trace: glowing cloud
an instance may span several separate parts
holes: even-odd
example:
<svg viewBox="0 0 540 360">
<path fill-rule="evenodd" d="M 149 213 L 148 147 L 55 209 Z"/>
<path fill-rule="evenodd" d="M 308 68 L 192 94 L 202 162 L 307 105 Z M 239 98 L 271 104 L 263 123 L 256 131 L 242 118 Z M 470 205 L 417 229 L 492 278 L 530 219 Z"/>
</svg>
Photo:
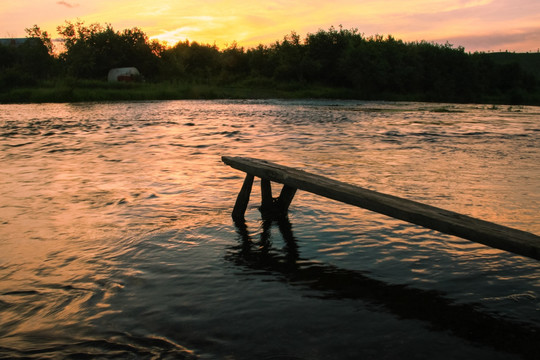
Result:
<svg viewBox="0 0 540 360">
<path fill-rule="evenodd" d="M 389 34 L 406 41 L 420 40 L 449 42 L 458 45 L 466 45 L 466 50 L 498 50 L 502 44 L 496 38 L 506 38 L 505 49 L 519 51 L 537 50 L 538 44 L 533 43 L 540 19 L 540 1 L 536 0 L 359 0 L 300 0 L 293 2 L 282 0 L 210 0 L 188 1 L 166 0 L 95 0 L 91 2 L 75 2 L 78 0 L 60 0 L 52 8 L 49 0 L 20 0 L 4 3 L 0 12 L 0 36 L 4 33 L 24 35 L 24 28 L 37 24 L 44 30 L 54 35 L 56 26 L 64 24 L 64 20 L 82 20 L 86 23 L 110 23 L 116 29 L 139 27 L 151 38 L 168 41 L 169 45 L 186 40 L 223 46 L 234 41 L 246 47 L 272 43 L 294 30 L 301 36 L 341 24 L 346 29 L 355 28 L 366 35 Z M 527 43 L 514 34 L 520 33 L 527 34 Z M 473 44 L 485 44 L 479 49 Z M 463 43 L 467 39 L 477 39 Z"/>
<path fill-rule="evenodd" d="M 65 6 L 69 8 L 72 8 L 80 6 L 79 4 L 71 4 L 65 1 L 58 1 L 57 4 L 60 5 Z"/>
</svg>

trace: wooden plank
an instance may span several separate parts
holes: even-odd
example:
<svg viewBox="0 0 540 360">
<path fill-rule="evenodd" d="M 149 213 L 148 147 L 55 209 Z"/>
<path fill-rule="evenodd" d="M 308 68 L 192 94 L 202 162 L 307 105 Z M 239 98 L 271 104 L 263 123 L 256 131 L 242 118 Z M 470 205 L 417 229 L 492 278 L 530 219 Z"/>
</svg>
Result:
<svg viewBox="0 0 540 360">
<path fill-rule="evenodd" d="M 262 160 L 242 157 L 232 157 L 222 156 L 223 162 L 232 167 L 263 179 L 284 184 L 293 188 L 306 191 L 335 200 L 360 207 L 444 233 L 452 235 L 535 259 L 540 260 L 540 236 L 527 232 L 511 228 L 421 203 L 377 192 L 303 171 Z"/>
<path fill-rule="evenodd" d="M 242 187 L 238 195 L 233 211 L 232 215 L 234 219 L 243 219 L 249 200 L 250 195 L 252 188 L 254 177 L 252 174 L 247 173 Z"/>
</svg>

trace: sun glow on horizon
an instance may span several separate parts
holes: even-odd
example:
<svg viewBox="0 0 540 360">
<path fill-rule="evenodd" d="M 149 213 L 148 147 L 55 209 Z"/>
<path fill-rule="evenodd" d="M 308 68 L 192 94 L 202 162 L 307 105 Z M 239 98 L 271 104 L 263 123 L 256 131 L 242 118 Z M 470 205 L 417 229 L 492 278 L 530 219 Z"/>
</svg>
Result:
<svg viewBox="0 0 540 360">
<path fill-rule="evenodd" d="M 43 0 L 20 0 L 4 4 L 0 14 L 0 37 L 25 37 L 24 29 L 36 24 L 53 37 L 57 37 L 56 28 L 68 21 L 82 20 L 87 25 L 92 23 L 111 24 L 116 30 L 137 27 L 144 31 L 150 38 L 165 42 L 170 46 L 186 40 L 207 44 L 214 44 L 221 48 L 235 42 L 244 47 L 254 47 L 260 44 L 269 45 L 294 31 L 302 37 L 319 30 L 341 25 L 347 29 L 356 28 L 367 36 L 379 34 L 392 36 L 405 41 L 422 41 L 449 42 L 472 51 L 494 50 L 503 47 L 511 51 L 536 51 L 540 46 L 540 3 L 536 0 L 442 0 L 435 2 L 428 0 L 413 0 L 406 2 L 394 0 L 368 0 L 360 3 L 355 0 L 337 0 L 333 2 L 300 0 L 294 3 L 287 3 L 281 0 L 268 1 L 254 0 L 247 3 L 236 0 L 208 0 L 201 2 L 182 2 L 167 0 L 158 2 L 146 0 L 127 0 L 82 2 L 78 0 L 47 1 Z"/>
</svg>

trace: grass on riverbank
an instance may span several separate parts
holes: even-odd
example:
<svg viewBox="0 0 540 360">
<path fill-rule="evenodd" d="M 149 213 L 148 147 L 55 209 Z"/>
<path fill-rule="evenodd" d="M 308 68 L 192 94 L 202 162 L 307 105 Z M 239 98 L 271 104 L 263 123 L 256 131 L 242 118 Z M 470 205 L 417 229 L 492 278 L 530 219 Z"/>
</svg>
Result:
<svg viewBox="0 0 540 360">
<path fill-rule="evenodd" d="M 268 86 L 248 84 L 236 84 L 231 86 L 195 83 L 110 83 L 103 81 L 64 80 L 57 82 L 46 82 L 37 86 L 25 87 L 19 87 L 0 92 L 0 103 L 28 103 L 102 101 L 172 100 L 181 99 L 253 99 L 276 98 L 321 98 L 325 97 L 334 98 L 354 98 L 354 92 L 346 89 L 337 89 L 311 86 L 307 88 L 295 85 Z"/>
<path fill-rule="evenodd" d="M 357 89 L 328 87 L 315 85 L 307 85 L 300 83 L 290 83 L 276 82 L 269 80 L 253 80 L 235 83 L 230 85 L 191 83 L 176 83 L 172 82 L 154 83 L 111 83 L 104 81 L 67 79 L 43 82 L 32 87 L 18 87 L 6 90 L 0 92 L 0 103 L 54 103 L 77 102 L 130 101 L 158 100 L 205 99 L 266 99 L 270 98 L 293 99 L 311 98 L 320 99 L 346 99 L 371 100 L 456 102 L 452 99 L 436 99 L 430 98 L 429 94 L 379 94 L 375 96 L 363 93 Z M 540 93 L 531 94 L 514 93 L 478 98 L 470 102 L 517 105 L 540 105 Z"/>
</svg>

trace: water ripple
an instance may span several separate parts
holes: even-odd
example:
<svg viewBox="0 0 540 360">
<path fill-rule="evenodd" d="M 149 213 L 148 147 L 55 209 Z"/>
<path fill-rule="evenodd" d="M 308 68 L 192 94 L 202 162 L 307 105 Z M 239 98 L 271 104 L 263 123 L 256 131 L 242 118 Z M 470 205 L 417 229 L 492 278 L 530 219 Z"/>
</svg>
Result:
<svg viewBox="0 0 540 360">
<path fill-rule="evenodd" d="M 320 359 L 394 358 L 413 353 L 420 358 L 504 358 L 537 355 L 535 329 L 540 328 L 538 262 L 432 231 L 299 191 L 291 206 L 288 226 L 260 221 L 260 181 L 255 182 L 243 232 L 232 223 L 229 215 L 245 175 L 220 163 L 221 155 L 258 157 L 362 186 L 540 234 L 539 154 L 538 107 L 496 108 L 473 105 L 301 100 L 224 100 L 67 104 L 0 105 L 0 280 L 0 358 L 229 358 L 242 359 L 282 357 Z M 495 329 L 484 337 L 472 335 L 486 332 L 482 328 Z M 281 186 L 272 186 L 276 197 Z"/>
</svg>

